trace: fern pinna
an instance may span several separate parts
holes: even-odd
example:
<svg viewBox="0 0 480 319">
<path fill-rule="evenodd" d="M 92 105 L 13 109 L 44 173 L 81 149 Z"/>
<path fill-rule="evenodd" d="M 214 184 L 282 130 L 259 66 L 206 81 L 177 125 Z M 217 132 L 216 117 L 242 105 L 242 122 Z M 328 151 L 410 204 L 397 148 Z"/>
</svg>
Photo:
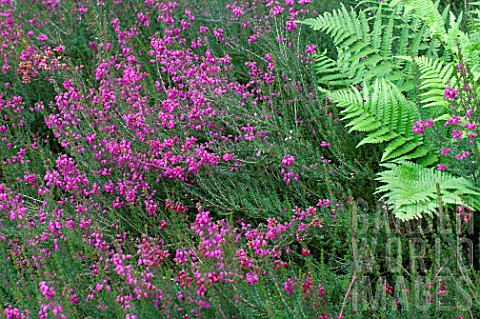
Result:
<svg viewBox="0 0 480 319">
<path fill-rule="evenodd" d="M 425 214 L 431 217 L 435 214 L 438 207 L 437 199 L 440 197 L 443 204 L 461 205 L 471 209 L 479 207 L 480 193 L 475 185 L 471 182 L 462 177 L 457 177 L 442 171 L 432 170 L 411 162 L 395 163 L 382 164 L 389 169 L 379 173 L 378 180 L 385 184 L 377 188 L 377 193 L 385 193 L 385 197 L 387 206 L 395 211 L 397 217 L 403 220 L 408 220 L 421 217 Z"/>
<path fill-rule="evenodd" d="M 438 151 L 421 136 L 412 131 L 415 122 L 422 118 L 434 118 L 436 122 L 450 116 L 452 111 L 444 96 L 445 88 L 457 84 L 455 68 L 460 58 L 471 65 L 473 74 L 477 74 L 478 55 L 467 33 L 461 31 L 456 19 L 447 8 L 441 14 L 432 0 L 392 0 L 387 2 L 369 1 L 362 2 L 364 9 L 357 11 L 345 7 L 302 22 L 314 29 L 329 34 L 333 39 L 337 53 L 336 57 L 328 56 L 326 52 L 316 55 L 316 70 L 319 89 L 339 107 L 350 131 L 364 132 L 365 136 L 357 147 L 369 143 L 381 143 L 384 147 L 382 158 L 386 171 L 379 173 L 379 181 L 385 184 L 378 188 L 399 218 L 408 219 L 421 217 L 423 213 L 431 215 L 437 204 L 436 190 L 431 187 L 424 189 L 421 183 L 430 180 L 441 185 L 443 204 L 459 203 L 461 194 L 477 195 L 475 185 L 462 183 L 446 173 L 436 172 L 432 166 L 438 162 Z M 458 182 L 458 188 L 451 188 L 451 180 Z M 430 173 L 437 177 L 428 179 Z"/>
<path fill-rule="evenodd" d="M 428 148 L 423 146 L 423 136 L 413 133 L 411 124 L 419 118 L 420 114 L 414 103 L 406 99 L 396 86 L 386 79 L 377 79 L 371 88 L 366 84 L 360 89 L 354 88 L 332 92 L 331 99 L 342 109 L 341 113 L 346 115 L 342 119 L 350 121 L 346 125 L 352 131 L 360 131 L 369 133 L 357 146 L 370 143 L 387 143 L 381 161 L 421 158 L 425 164 L 433 164 L 437 159 Z"/>
<path fill-rule="evenodd" d="M 358 14 L 353 9 L 349 10 L 343 5 L 342 9 L 327 13 L 314 19 L 309 19 L 302 22 L 315 30 L 326 32 L 333 38 L 337 51 L 336 59 L 329 58 L 325 52 L 316 56 L 316 70 L 318 77 L 318 83 L 323 90 L 332 91 L 351 85 L 358 85 L 364 82 L 370 82 L 376 78 L 386 78 L 400 87 L 403 93 L 413 89 L 412 81 L 414 77 L 414 69 L 412 65 L 405 65 L 405 60 L 395 59 L 394 55 L 416 56 L 420 51 L 429 49 L 427 28 L 421 25 L 419 19 L 413 19 L 411 15 L 402 16 L 400 8 L 391 8 L 380 3 L 376 9 L 374 17 L 369 17 L 368 13 L 362 10 Z"/>
</svg>

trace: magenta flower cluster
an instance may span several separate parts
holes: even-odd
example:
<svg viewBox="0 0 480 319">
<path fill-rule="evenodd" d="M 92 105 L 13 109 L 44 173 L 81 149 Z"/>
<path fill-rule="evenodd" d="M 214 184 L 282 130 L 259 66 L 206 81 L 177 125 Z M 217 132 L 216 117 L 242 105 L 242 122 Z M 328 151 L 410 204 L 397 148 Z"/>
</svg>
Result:
<svg viewBox="0 0 480 319">
<path fill-rule="evenodd" d="M 433 119 L 430 119 L 424 122 L 424 121 L 420 119 L 414 125 L 412 129 L 414 133 L 418 134 L 422 134 L 427 128 L 431 127 L 434 123 Z"/>
<path fill-rule="evenodd" d="M 450 100 L 454 100 L 459 92 L 458 90 L 454 88 L 446 87 L 444 93 L 444 95 L 445 99 Z"/>
</svg>

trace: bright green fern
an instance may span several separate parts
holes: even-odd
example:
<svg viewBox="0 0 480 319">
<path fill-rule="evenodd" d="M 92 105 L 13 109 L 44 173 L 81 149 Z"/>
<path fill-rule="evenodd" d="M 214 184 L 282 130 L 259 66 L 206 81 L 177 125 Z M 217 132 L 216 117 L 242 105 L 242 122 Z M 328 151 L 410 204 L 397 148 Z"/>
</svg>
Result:
<svg viewBox="0 0 480 319">
<path fill-rule="evenodd" d="M 446 86 L 454 87 L 457 81 L 454 73 L 455 65 L 451 62 L 446 62 L 440 59 L 435 60 L 429 57 L 421 56 L 414 58 L 406 56 L 398 56 L 395 58 L 411 61 L 418 65 L 420 75 L 418 79 L 421 99 L 420 101 L 421 107 L 429 108 L 433 108 L 430 113 L 432 117 L 441 112 L 449 111 L 450 104 L 445 100 L 444 91 Z"/>
<path fill-rule="evenodd" d="M 376 80 L 372 87 L 364 85 L 361 92 L 355 88 L 333 92 L 331 96 L 332 101 L 336 103 L 338 107 L 342 108 L 343 119 L 350 122 L 345 126 L 350 127 L 350 131 L 360 131 L 369 133 L 356 147 L 366 144 L 386 143 L 382 161 L 422 158 L 430 163 L 435 162 L 436 158 L 428 148 L 423 146 L 423 136 L 413 133 L 412 128 L 415 121 L 421 116 L 414 103 L 407 100 L 395 85 L 384 79 Z"/>
<path fill-rule="evenodd" d="M 326 52 L 319 54 L 315 57 L 317 62 L 316 67 L 320 89 L 331 91 L 372 81 L 377 78 L 384 78 L 394 83 L 404 92 L 412 91 L 415 87 L 413 80 L 415 76 L 413 64 L 406 64 L 404 60 L 394 59 L 394 55 L 401 55 L 416 56 L 422 51 L 430 50 L 436 54 L 436 45 L 430 46 L 428 29 L 410 14 L 404 14 L 400 8 L 391 8 L 379 2 L 374 16 L 370 18 L 364 10 L 356 13 L 353 9 L 349 10 L 344 7 L 331 13 L 328 12 L 314 19 L 310 19 L 300 22 L 316 30 L 325 32 L 331 36 L 337 49 L 337 56 L 335 60 L 327 56 Z"/>
<path fill-rule="evenodd" d="M 385 193 L 384 198 L 388 207 L 393 210 L 396 216 L 403 220 L 417 219 L 425 215 L 432 216 L 437 213 L 438 204 L 437 201 L 438 196 L 437 183 L 439 186 L 441 199 L 443 204 L 447 204 L 464 205 L 471 208 L 476 209 L 480 208 L 479 195 L 479 189 L 471 182 L 461 177 L 455 177 L 445 172 L 426 168 L 414 163 L 408 162 L 404 162 L 396 164 L 390 163 L 381 165 L 389 169 L 378 174 L 378 180 L 385 184 L 377 189 L 377 193 Z"/>
<path fill-rule="evenodd" d="M 451 114 L 450 103 L 444 99 L 444 91 L 447 86 L 454 87 L 457 83 L 456 65 L 461 61 L 467 63 L 475 81 L 480 79 L 479 65 L 480 31 L 480 10 L 472 14 L 472 20 L 477 29 L 477 38 L 461 30 L 460 23 L 448 8 L 439 13 L 438 4 L 430 0 L 391 0 L 386 3 L 366 0 L 366 10 L 357 11 L 345 7 L 302 22 L 315 30 L 327 33 L 333 38 L 337 56 L 328 56 L 326 51 L 315 56 L 319 89 L 339 107 L 349 130 L 363 132 L 365 136 L 358 145 L 369 144 L 380 144 L 384 147 L 382 161 L 388 170 L 380 173 L 379 181 L 386 184 L 378 188 L 400 219 L 418 218 L 423 214 L 432 215 L 437 206 L 436 183 L 440 185 L 442 201 L 447 204 L 460 203 L 462 194 L 470 197 L 478 195 L 474 185 L 462 179 L 437 171 L 433 165 L 438 163 L 437 149 L 427 144 L 422 135 L 414 134 L 411 127 L 420 119 L 430 119 L 443 120 Z"/>
</svg>

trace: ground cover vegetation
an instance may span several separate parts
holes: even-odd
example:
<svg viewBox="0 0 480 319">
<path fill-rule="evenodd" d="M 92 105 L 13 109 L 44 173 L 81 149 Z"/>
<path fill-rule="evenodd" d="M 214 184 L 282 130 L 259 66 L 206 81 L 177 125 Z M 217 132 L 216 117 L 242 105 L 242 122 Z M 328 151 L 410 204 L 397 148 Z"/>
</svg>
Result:
<svg viewBox="0 0 480 319">
<path fill-rule="evenodd" d="M 478 124 L 480 120 L 480 3 L 461 1 L 399 0 L 376 1 L 294 0 L 208 1 L 118 0 L 112 1 L 0 0 L 0 317 L 5 318 L 403 318 L 476 318 L 480 312 L 479 214 L 480 200 Z"/>
</svg>

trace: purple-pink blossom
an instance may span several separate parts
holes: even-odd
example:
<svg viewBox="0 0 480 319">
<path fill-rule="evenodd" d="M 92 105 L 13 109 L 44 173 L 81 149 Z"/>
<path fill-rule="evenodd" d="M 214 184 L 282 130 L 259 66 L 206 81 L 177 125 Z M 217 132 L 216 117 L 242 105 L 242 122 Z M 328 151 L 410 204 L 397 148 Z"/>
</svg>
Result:
<svg viewBox="0 0 480 319">
<path fill-rule="evenodd" d="M 441 154 L 446 156 L 451 152 L 451 148 L 445 149 L 447 148 L 442 148 L 441 150 Z"/>
<path fill-rule="evenodd" d="M 39 281 L 39 287 L 41 292 L 44 296 L 45 298 L 50 299 L 51 299 L 56 295 L 54 289 L 48 285 L 45 281 L 41 281 L 40 283 Z"/>
<path fill-rule="evenodd" d="M 424 122 L 420 119 L 414 125 L 412 129 L 414 133 L 418 134 L 422 134 L 425 130 L 427 128 L 428 128 L 434 124 L 433 119 L 430 119 Z"/>
<path fill-rule="evenodd" d="M 452 130 L 452 138 L 455 139 L 462 139 L 463 133 L 463 131 L 461 130 Z"/>
<path fill-rule="evenodd" d="M 222 158 L 223 158 L 224 161 L 229 161 L 233 159 L 234 157 L 234 153 L 226 153 L 228 154 L 224 154 Z"/>
<path fill-rule="evenodd" d="M 464 160 L 470 153 L 469 151 L 465 151 L 465 152 L 455 155 L 455 158 L 460 160 Z"/>
<path fill-rule="evenodd" d="M 250 272 L 248 273 L 247 273 L 245 277 L 246 281 L 247 282 L 251 284 L 253 284 L 259 281 L 259 279 L 258 275 L 254 272 Z"/>
<path fill-rule="evenodd" d="M 47 36 L 44 34 L 40 34 L 37 38 L 37 40 L 45 42 L 46 41 L 48 41 L 48 36 Z"/>
<path fill-rule="evenodd" d="M 316 53 L 316 45 L 306 45 L 305 53 L 307 54 L 310 53 Z"/>
<path fill-rule="evenodd" d="M 448 118 L 444 125 L 445 126 L 460 124 L 462 121 L 461 117 L 459 116 L 453 115 L 449 118 Z"/>
<path fill-rule="evenodd" d="M 291 294 L 294 292 L 295 284 L 295 283 L 290 277 L 287 282 L 284 282 L 284 286 L 283 284 L 284 289 L 287 293 Z"/>
<path fill-rule="evenodd" d="M 451 100 L 455 99 L 458 93 L 458 90 L 454 88 L 446 87 L 444 93 L 445 99 L 450 100 Z"/>
<path fill-rule="evenodd" d="M 437 164 L 437 169 L 441 171 L 446 171 L 447 167 L 443 164 Z"/>
<path fill-rule="evenodd" d="M 285 156 L 282 160 L 282 165 L 286 167 L 287 167 L 291 166 L 294 162 L 295 158 L 294 156 Z"/>
</svg>

